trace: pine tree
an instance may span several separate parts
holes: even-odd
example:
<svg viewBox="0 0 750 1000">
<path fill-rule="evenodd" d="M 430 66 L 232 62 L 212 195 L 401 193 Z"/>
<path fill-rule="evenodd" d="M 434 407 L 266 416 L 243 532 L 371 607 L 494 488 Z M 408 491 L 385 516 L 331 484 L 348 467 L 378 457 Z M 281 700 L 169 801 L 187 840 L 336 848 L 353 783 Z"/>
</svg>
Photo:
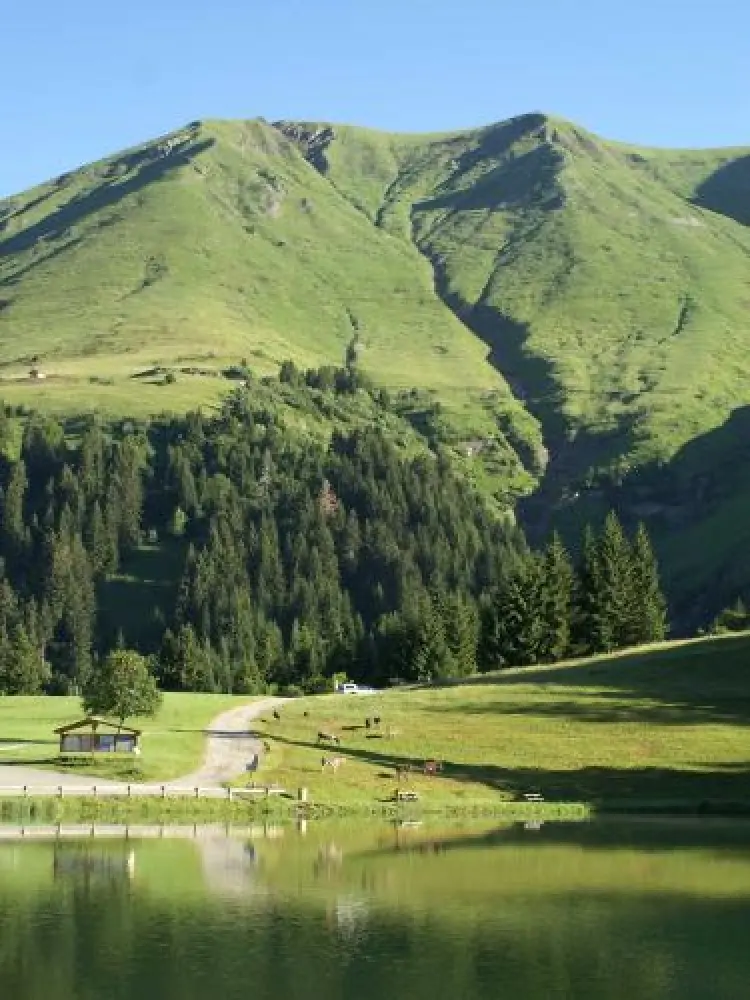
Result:
<svg viewBox="0 0 750 1000">
<path fill-rule="evenodd" d="M 660 586 L 657 562 L 645 526 L 641 523 L 638 527 L 632 544 L 632 594 L 629 623 L 626 638 L 628 645 L 632 645 L 660 641 L 667 636 L 667 613 L 666 602 Z"/>
<path fill-rule="evenodd" d="M 571 618 L 573 571 L 568 554 L 558 534 L 554 533 L 544 553 L 542 560 L 539 592 L 540 596 L 540 609 L 543 627 L 539 639 L 538 655 L 540 662 L 556 662 L 564 658 L 570 649 Z"/>
<path fill-rule="evenodd" d="M 451 594 L 441 599 L 440 606 L 443 622 L 443 628 L 446 644 L 451 654 L 454 676 L 465 677 L 475 673 L 477 668 L 477 653 L 479 637 L 479 623 L 477 609 L 473 602 L 463 596 L 456 594 Z"/>
<path fill-rule="evenodd" d="M 21 624 L 17 624 L 9 633 L 0 632 L 0 693 L 8 695 L 35 695 L 41 692 L 50 679 L 49 667 L 42 657 L 38 647 Z"/>
<path fill-rule="evenodd" d="M 502 582 L 491 599 L 483 609 L 480 655 L 481 669 L 488 670 L 516 666 L 527 666 L 539 663 L 543 652 L 546 629 L 542 603 L 542 563 L 537 557 L 529 556 L 524 563 Z"/>
<path fill-rule="evenodd" d="M 600 600 L 601 586 L 597 539 L 591 527 L 587 525 L 584 531 L 580 557 L 574 579 L 573 604 L 571 636 L 573 650 L 578 656 L 598 650 L 601 630 L 600 617 Z"/>
</svg>

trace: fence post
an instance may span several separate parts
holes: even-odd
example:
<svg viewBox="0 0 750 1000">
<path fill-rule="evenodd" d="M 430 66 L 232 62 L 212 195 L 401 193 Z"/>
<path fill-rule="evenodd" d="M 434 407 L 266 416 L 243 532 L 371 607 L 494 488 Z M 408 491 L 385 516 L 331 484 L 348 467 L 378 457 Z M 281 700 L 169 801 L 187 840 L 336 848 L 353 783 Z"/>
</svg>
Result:
<svg viewBox="0 0 750 1000">
<path fill-rule="evenodd" d="M 59 798 L 61 798 L 61 800 L 64 796 L 63 787 L 64 786 L 60 785 L 58 786 L 58 790 Z"/>
<path fill-rule="evenodd" d="M 28 797 L 28 787 L 29 786 L 25 785 L 23 787 L 23 794 L 25 798 Z"/>
<path fill-rule="evenodd" d="M 130 798 L 132 797 L 132 788 L 131 784 L 127 784 L 127 797 Z"/>
<path fill-rule="evenodd" d="M 97 796 L 97 786 L 95 785 L 93 785 L 93 796 L 96 800 Z"/>
<path fill-rule="evenodd" d="M 166 798 L 166 785 L 162 785 L 161 788 L 161 796 L 162 798 Z"/>
<path fill-rule="evenodd" d="M 228 801 L 232 802 L 233 791 L 231 787 L 227 787 L 227 797 Z"/>
<path fill-rule="evenodd" d="M 200 789 L 201 788 L 197 787 L 195 789 L 195 798 L 198 799 L 200 798 Z"/>
</svg>

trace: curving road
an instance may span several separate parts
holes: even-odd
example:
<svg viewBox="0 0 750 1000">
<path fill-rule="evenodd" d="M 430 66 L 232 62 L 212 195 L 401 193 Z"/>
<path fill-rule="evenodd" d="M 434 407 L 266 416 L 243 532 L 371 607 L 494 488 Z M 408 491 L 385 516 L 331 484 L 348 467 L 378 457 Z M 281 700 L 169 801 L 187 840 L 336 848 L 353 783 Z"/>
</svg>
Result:
<svg viewBox="0 0 750 1000">
<path fill-rule="evenodd" d="M 245 772 L 248 763 L 254 755 L 262 753 L 262 742 L 251 734 L 250 724 L 259 716 L 284 700 L 277 698 L 263 698 L 220 714 L 206 728 L 206 747 L 202 766 L 196 771 L 183 777 L 166 782 L 167 788 L 218 788 L 221 784 Z M 112 788 L 125 789 L 125 783 L 103 778 L 86 779 L 76 774 L 28 767 L 22 764 L 0 764 L 0 792 L 3 786 L 19 786 L 40 787 L 61 786 L 82 791 Z"/>
</svg>

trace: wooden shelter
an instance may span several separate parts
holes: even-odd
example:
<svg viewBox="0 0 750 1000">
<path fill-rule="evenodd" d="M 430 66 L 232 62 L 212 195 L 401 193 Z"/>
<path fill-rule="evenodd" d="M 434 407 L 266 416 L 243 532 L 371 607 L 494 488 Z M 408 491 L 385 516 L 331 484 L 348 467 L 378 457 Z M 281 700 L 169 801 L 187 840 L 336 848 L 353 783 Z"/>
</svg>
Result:
<svg viewBox="0 0 750 1000">
<path fill-rule="evenodd" d="M 114 723 L 99 717 L 91 716 L 81 720 L 58 728 L 54 731 L 59 737 L 60 742 L 59 753 L 140 753 L 140 739 L 142 731 Z"/>
</svg>

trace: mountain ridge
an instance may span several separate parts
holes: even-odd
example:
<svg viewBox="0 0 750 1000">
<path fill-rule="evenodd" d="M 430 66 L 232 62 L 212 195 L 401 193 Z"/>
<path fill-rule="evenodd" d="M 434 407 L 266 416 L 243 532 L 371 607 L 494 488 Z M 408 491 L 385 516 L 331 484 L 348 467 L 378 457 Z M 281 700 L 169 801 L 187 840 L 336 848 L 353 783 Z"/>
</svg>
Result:
<svg viewBox="0 0 750 1000">
<path fill-rule="evenodd" d="M 715 519 L 719 508 L 690 497 L 692 486 L 683 482 L 674 501 L 671 467 L 690 443 L 732 424 L 732 414 L 749 404 L 750 149 L 667 150 L 610 141 L 555 116 L 531 113 L 457 133 L 397 134 L 331 123 L 202 120 L 0 202 L 0 397 L 63 411 L 96 406 L 118 412 L 212 402 L 220 391 L 219 381 L 182 378 L 177 386 L 153 391 L 130 377 L 150 365 L 219 368 L 243 358 L 263 373 L 289 357 L 304 366 L 341 363 L 351 337 L 359 339 L 362 366 L 374 379 L 402 393 L 416 389 L 442 408 L 440 442 L 465 458 L 478 484 L 506 508 L 517 503 L 532 533 L 599 514 L 610 503 L 634 517 L 648 507 L 657 532 L 673 533 L 677 505 L 683 533 Z M 37 358 L 52 371 L 46 386 L 30 385 L 23 370 Z M 695 476 L 720 477 L 704 453 Z M 723 447 L 734 449 L 733 434 L 719 435 Z"/>
</svg>

